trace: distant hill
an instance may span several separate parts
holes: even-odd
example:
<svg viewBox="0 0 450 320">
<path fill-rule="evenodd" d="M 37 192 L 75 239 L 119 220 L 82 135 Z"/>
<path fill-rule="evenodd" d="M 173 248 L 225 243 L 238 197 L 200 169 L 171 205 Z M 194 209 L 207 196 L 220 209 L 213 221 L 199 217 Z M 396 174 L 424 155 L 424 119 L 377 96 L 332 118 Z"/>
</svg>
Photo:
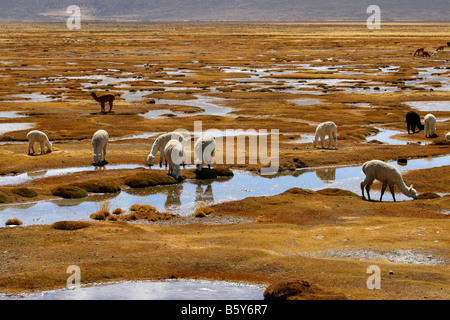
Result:
<svg viewBox="0 0 450 320">
<path fill-rule="evenodd" d="M 378 5 L 381 9 L 381 15 L 382 21 L 430 21 L 449 22 L 449 0 L 360 0 L 232 0 L 75 0 L 0 0 L 0 21 L 6 22 L 29 21 L 58 21 L 65 20 L 67 16 L 66 10 L 69 5 L 76 4 L 82 9 L 83 20 L 98 21 L 366 21 L 369 16 L 366 12 L 367 7 L 372 4 Z"/>
</svg>

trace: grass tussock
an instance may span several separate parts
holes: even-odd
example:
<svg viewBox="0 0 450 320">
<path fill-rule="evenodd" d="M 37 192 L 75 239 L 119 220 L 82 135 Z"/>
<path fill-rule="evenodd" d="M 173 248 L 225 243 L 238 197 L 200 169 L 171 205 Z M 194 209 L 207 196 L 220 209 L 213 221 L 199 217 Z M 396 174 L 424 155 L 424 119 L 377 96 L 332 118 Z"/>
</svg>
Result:
<svg viewBox="0 0 450 320">
<path fill-rule="evenodd" d="M 198 179 L 213 179 L 217 178 L 218 174 L 217 173 L 214 169 L 204 168 L 200 171 L 196 170 L 195 175 L 197 180 Z"/>
<path fill-rule="evenodd" d="M 336 188 L 327 188 L 325 189 L 324 189 L 316 191 L 318 193 L 322 195 L 331 196 L 344 196 L 359 197 L 358 195 L 350 191 Z"/>
<path fill-rule="evenodd" d="M 111 214 L 116 215 L 120 215 L 124 213 L 124 210 L 120 208 L 117 208 L 111 212 L 113 213 Z"/>
<path fill-rule="evenodd" d="M 61 186 L 52 190 L 52 194 L 66 199 L 74 199 L 87 197 L 88 195 L 86 191 L 78 187 L 74 186 Z"/>
<path fill-rule="evenodd" d="M 38 194 L 36 191 L 25 187 L 18 187 L 20 188 L 15 188 L 11 189 L 11 192 L 20 196 L 28 198 L 33 198 L 39 195 Z"/>
<path fill-rule="evenodd" d="M 101 210 L 97 212 L 90 215 L 90 218 L 96 220 L 107 220 L 111 215 L 109 211 L 105 210 Z"/>
<path fill-rule="evenodd" d="M 174 184 L 178 181 L 173 177 L 161 172 L 141 172 L 133 175 L 129 177 L 125 178 L 124 184 L 132 188 L 142 188 L 154 186 L 159 185 L 165 185 Z"/>
<path fill-rule="evenodd" d="M 5 203 L 7 202 L 7 198 L 6 194 L 5 194 L 1 192 L 0 193 L 0 203 Z"/>
<path fill-rule="evenodd" d="M 88 227 L 90 225 L 86 222 L 80 221 L 59 221 L 52 224 L 51 227 L 58 230 L 67 230 L 71 231 L 72 230 L 76 230 Z"/>
<path fill-rule="evenodd" d="M 8 226 L 13 225 L 18 226 L 24 224 L 19 219 L 15 218 L 11 219 L 10 219 L 5 222 L 5 226 Z"/>
<path fill-rule="evenodd" d="M 74 184 L 74 186 L 78 187 L 88 192 L 93 193 L 115 193 L 120 191 L 121 189 L 120 187 L 113 183 L 105 182 L 103 181 L 91 180 L 90 181 L 82 182 Z"/>
<path fill-rule="evenodd" d="M 98 212 L 91 214 L 91 218 L 95 220 L 112 221 L 130 221 L 143 220 L 152 221 L 169 220 L 173 218 L 178 216 L 178 215 L 165 212 L 160 212 L 155 208 L 153 206 L 136 204 L 131 206 L 128 213 L 120 208 L 115 209 L 111 214 L 109 208 L 109 202 L 105 201 Z"/>
<path fill-rule="evenodd" d="M 219 176 L 234 176 L 234 175 L 233 171 L 229 168 L 225 167 L 221 166 L 223 167 L 215 167 L 214 169 L 216 172 L 218 177 Z"/>
<path fill-rule="evenodd" d="M 206 217 L 208 215 L 212 214 L 214 212 L 212 208 L 204 206 L 200 207 L 199 207 L 194 214 L 195 217 L 200 218 Z"/>
</svg>

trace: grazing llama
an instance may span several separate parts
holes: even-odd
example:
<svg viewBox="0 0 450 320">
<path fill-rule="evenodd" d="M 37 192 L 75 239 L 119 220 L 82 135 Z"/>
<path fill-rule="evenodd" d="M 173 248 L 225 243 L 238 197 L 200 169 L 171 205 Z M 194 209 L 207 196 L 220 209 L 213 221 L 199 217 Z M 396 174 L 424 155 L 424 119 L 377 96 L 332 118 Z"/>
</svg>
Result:
<svg viewBox="0 0 450 320">
<path fill-rule="evenodd" d="M 167 143 L 171 140 L 177 140 L 182 143 L 184 142 L 184 137 L 181 133 L 177 132 L 173 131 L 175 132 L 171 132 L 163 134 L 157 137 L 152 146 L 150 153 L 148 154 L 147 161 L 149 166 L 152 166 L 157 153 L 160 152 L 160 162 L 159 164 L 161 168 L 164 157 L 164 149 Z M 167 159 L 165 159 L 165 167 L 167 167 Z M 183 161 L 183 166 L 185 166 L 185 161 Z"/>
<path fill-rule="evenodd" d="M 322 123 L 317 126 L 315 133 L 315 137 L 313 143 L 315 149 L 317 144 L 319 137 L 321 142 L 321 147 L 324 148 L 325 136 L 328 136 L 329 140 L 328 150 L 331 146 L 332 141 L 334 141 L 334 145 L 336 150 L 337 148 L 337 127 L 335 123 L 331 121 L 327 121 Z"/>
<path fill-rule="evenodd" d="M 365 180 L 361 184 L 362 198 L 365 199 L 364 188 L 366 189 L 368 200 L 370 200 L 370 188 L 374 180 L 382 182 L 380 201 L 381 201 L 386 188 L 388 185 L 394 201 L 396 201 L 395 197 L 394 186 L 397 186 L 402 193 L 409 197 L 416 199 L 417 197 L 417 193 L 413 186 L 407 187 L 404 182 L 402 176 L 400 172 L 396 167 L 392 165 L 379 160 L 372 160 L 363 164 L 362 169 L 366 176 Z"/>
<path fill-rule="evenodd" d="M 99 96 L 97 96 L 95 92 L 92 92 L 91 94 L 95 101 L 100 102 L 101 106 L 101 112 L 104 113 L 105 113 L 105 103 L 108 102 L 109 104 L 109 111 L 107 112 L 111 112 L 112 111 L 113 103 L 115 99 L 115 96 L 112 94 L 106 94 Z"/>
<path fill-rule="evenodd" d="M 94 163 L 92 164 L 96 166 L 102 165 L 107 163 L 106 160 L 106 149 L 109 137 L 107 131 L 101 129 L 94 133 L 91 143 L 92 141 L 93 150 L 94 154 L 93 159 Z"/>
<path fill-rule="evenodd" d="M 421 49 L 417 49 L 414 54 L 415 57 L 416 55 L 419 56 L 423 54 L 424 50 L 424 48 L 419 48 Z"/>
<path fill-rule="evenodd" d="M 215 152 L 216 143 L 214 137 L 207 134 L 200 136 L 197 140 L 194 145 L 195 158 L 195 162 L 197 171 L 202 171 L 204 162 L 207 163 L 209 170 L 213 161 L 213 157 Z"/>
<path fill-rule="evenodd" d="M 432 114 L 427 114 L 424 118 L 424 125 L 425 137 L 428 138 L 434 137 L 436 130 L 436 119 L 434 115 Z"/>
<path fill-rule="evenodd" d="M 436 51 L 444 51 L 445 46 L 441 46 L 437 48 Z"/>
<path fill-rule="evenodd" d="M 181 169 L 180 165 L 184 157 L 184 151 L 182 143 L 178 140 L 170 140 L 166 145 L 164 149 L 164 156 L 166 159 L 169 167 L 168 170 L 168 174 L 172 176 L 177 179 L 180 179 L 181 175 Z"/>
<path fill-rule="evenodd" d="M 422 55 L 422 57 L 426 58 L 424 57 L 430 57 L 430 54 L 428 52 L 424 51 Z"/>
<path fill-rule="evenodd" d="M 38 130 L 32 130 L 34 131 L 30 131 L 27 135 L 27 138 L 29 142 L 28 145 L 28 154 L 30 155 L 35 153 L 34 147 L 34 143 L 38 142 L 40 145 L 41 154 L 45 154 L 45 147 L 47 147 L 47 153 L 51 152 L 52 145 L 49 140 L 46 134 L 45 133 Z"/>
<path fill-rule="evenodd" d="M 424 125 L 422 125 L 420 117 L 418 113 L 414 111 L 410 111 L 406 113 L 407 130 L 409 135 L 411 129 L 413 134 L 415 132 L 416 126 L 419 130 L 424 130 Z"/>
</svg>

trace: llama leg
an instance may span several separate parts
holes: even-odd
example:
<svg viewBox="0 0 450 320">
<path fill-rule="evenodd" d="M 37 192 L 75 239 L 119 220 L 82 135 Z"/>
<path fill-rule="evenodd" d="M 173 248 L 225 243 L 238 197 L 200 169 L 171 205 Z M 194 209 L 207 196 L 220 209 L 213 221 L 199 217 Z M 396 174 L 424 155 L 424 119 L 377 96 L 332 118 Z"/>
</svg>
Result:
<svg viewBox="0 0 450 320">
<path fill-rule="evenodd" d="M 386 189 L 387 185 L 387 183 L 383 183 L 381 189 L 380 203 L 382 200 L 382 198 Z"/>
<path fill-rule="evenodd" d="M 363 199 L 365 199 L 364 194 L 364 186 L 367 192 L 368 200 L 370 200 L 370 188 L 373 182 L 373 179 L 366 177 L 366 178 L 361 184 L 362 196 L 363 194 Z"/>
<path fill-rule="evenodd" d="M 103 149 L 103 161 L 106 162 L 106 145 Z"/>
<path fill-rule="evenodd" d="M 364 201 L 365 197 L 364 190 L 365 184 L 364 186 L 364 182 L 365 181 L 361 182 L 360 186 L 361 186 L 362 198 Z"/>
<path fill-rule="evenodd" d="M 105 111 L 105 103 L 103 102 L 101 102 L 101 112 L 104 113 Z"/>
<path fill-rule="evenodd" d="M 389 187 L 389 189 L 392 195 L 394 202 L 396 202 L 395 196 L 394 185 L 390 184 Z"/>
<path fill-rule="evenodd" d="M 110 99 L 109 104 L 110 107 L 109 112 L 111 112 L 112 111 L 113 103 L 112 99 L 111 101 Z"/>
<path fill-rule="evenodd" d="M 41 154 L 44 154 L 45 152 L 45 146 L 44 142 L 40 142 L 40 146 Z"/>
<path fill-rule="evenodd" d="M 337 149 L 337 134 L 335 133 L 333 133 L 333 137 L 334 141 L 335 149 Z"/>
<path fill-rule="evenodd" d="M 323 135 L 320 136 L 321 146 L 323 150 L 324 148 L 324 142 L 325 136 Z"/>
<path fill-rule="evenodd" d="M 371 200 L 370 197 L 370 188 L 372 183 L 366 185 L 366 190 L 369 202 Z"/>
</svg>

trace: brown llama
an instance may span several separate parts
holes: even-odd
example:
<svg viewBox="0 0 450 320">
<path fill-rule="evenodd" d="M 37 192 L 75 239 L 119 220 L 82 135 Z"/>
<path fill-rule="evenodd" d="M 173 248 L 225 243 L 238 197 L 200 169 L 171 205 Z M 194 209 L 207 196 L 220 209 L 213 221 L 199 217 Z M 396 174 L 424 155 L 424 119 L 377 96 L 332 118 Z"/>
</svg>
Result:
<svg viewBox="0 0 450 320">
<path fill-rule="evenodd" d="M 430 54 L 428 52 L 424 51 L 422 55 L 422 57 L 430 57 Z"/>
<path fill-rule="evenodd" d="M 108 102 L 110 107 L 108 112 L 110 112 L 112 111 L 113 103 L 114 99 L 115 101 L 115 96 L 112 94 L 106 94 L 99 96 L 97 96 L 95 92 L 92 92 L 91 94 L 94 99 L 101 104 L 101 112 L 104 113 L 105 111 L 105 103 Z"/>
<path fill-rule="evenodd" d="M 445 46 L 441 46 L 437 48 L 436 51 L 444 51 Z"/>
<path fill-rule="evenodd" d="M 414 56 L 418 55 L 419 56 L 423 54 L 424 50 L 424 48 L 419 48 L 421 49 L 418 49 L 415 51 Z"/>
</svg>

